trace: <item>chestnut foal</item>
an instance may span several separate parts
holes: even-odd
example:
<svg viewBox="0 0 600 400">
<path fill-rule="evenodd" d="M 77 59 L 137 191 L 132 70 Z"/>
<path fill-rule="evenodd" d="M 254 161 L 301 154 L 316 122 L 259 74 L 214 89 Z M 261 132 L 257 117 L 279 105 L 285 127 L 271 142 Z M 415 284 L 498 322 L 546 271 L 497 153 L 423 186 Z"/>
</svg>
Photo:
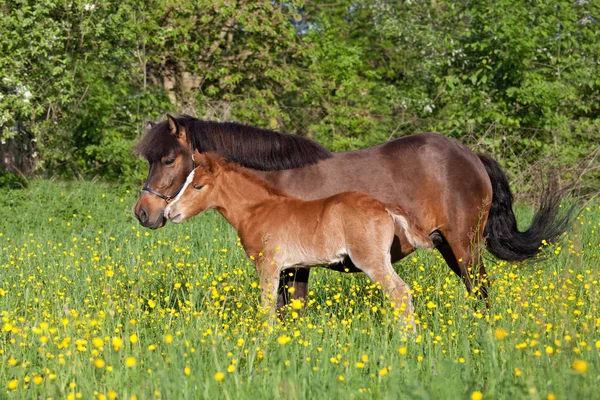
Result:
<svg viewBox="0 0 600 400">
<path fill-rule="evenodd" d="M 402 242 L 415 248 L 433 249 L 433 244 L 427 233 L 412 216 L 396 205 L 387 205 L 362 192 L 345 192 L 319 199 L 307 201 L 293 197 L 269 185 L 237 164 L 226 161 L 218 155 L 209 153 L 195 153 L 196 168 L 191 172 L 178 196 L 165 209 L 164 216 L 176 224 L 209 209 L 216 209 L 237 231 L 246 253 L 256 265 L 262 290 L 263 303 L 273 316 L 281 270 L 335 264 L 347 257 L 374 282 L 379 283 L 384 291 L 389 294 L 407 327 L 414 332 L 413 307 L 409 287 L 396 273 L 392 267 L 390 251 L 395 235 L 399 236 Z"/>
</svg>

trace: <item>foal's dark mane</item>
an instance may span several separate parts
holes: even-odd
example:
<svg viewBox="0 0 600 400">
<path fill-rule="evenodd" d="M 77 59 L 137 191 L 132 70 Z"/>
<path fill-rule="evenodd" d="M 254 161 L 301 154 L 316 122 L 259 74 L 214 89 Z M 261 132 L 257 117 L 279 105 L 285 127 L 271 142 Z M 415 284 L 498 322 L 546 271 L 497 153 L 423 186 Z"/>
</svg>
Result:
<svg viewBox="0 0 600 400">
<path fill-rule="evenodd" d="M 178 124 L 185 129 L 191 148 L 202 153 L 209 152 L 215 152 L 229 160 L 236 162 L 245 167 L 264 171 L 279 170 L 301 167 L 315 164 L 320 161 L 332 157 L 331 153 L 320 145 L 310 139 L 296 135 L 284 134 L 268 130 L 232 122 L 222 122 L 204 121 L 187 115 L 183 115 L 175 118 Z M 136 147 L 137 151 L 148 160 L 155 160 L 166 155 L 170 152 L 175 151 L 178 145 L 173 135 L 169 134 L 169 126 L 167 120 L 154 125 L 150 130 L 140 141 Z"/>
</svg>

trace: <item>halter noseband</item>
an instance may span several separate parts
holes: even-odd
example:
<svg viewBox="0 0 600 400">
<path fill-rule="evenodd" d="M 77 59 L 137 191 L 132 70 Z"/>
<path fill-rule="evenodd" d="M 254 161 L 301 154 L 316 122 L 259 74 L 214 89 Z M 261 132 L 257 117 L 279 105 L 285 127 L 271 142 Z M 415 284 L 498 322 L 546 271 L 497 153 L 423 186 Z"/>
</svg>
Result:
<svg viewBox="0 0 600 400">
<path fill-rule="evenodd" d="M 144 186 L 141 191 L 146 191 L 159 197 L 169 203 L 178 195 L 183 188 L 183 184 L 180 188 L 175 191 L 172 195 L 168 196 L 165 195 L 148 187 L 149 186 Z"/>
<path fill-rule="evenodd" d="M 166 203 L 170 203 L 181 191 L 185 185 L 186 184 L 184 184 L 171 195 L 169 196 L 163 194 L 145 185 L 142 189 L 142 191 L 146 191 L 157 196 L 162 199 L 166 201 Z M 194 154 L 192 154 L 192 170 L 194 169 L 195 165 Z"/>
</svg>

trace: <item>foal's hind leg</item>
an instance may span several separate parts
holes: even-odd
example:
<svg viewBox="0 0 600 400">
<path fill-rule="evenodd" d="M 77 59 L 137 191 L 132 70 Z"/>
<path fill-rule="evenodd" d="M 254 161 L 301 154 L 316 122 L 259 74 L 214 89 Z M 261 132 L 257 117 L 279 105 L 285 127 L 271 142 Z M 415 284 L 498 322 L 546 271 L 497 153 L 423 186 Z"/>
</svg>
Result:
<svg viewBox="0 0 600 400">
<path fill-rule="evenodd" d="M 355 251 L 351 252 L 350 256 L 355 265 L 368 275 L 373 282 L 380 284 L 383 291 L 390 296 L 394 306 L 399 312 L 399 318 L 406 331 L 413 333 L 416 331 L 414 319 L 414 309 L 409 286 L 399 277 L 393 268 L 389 251 L 370 252 L 368 251 Z"/>
</svg>

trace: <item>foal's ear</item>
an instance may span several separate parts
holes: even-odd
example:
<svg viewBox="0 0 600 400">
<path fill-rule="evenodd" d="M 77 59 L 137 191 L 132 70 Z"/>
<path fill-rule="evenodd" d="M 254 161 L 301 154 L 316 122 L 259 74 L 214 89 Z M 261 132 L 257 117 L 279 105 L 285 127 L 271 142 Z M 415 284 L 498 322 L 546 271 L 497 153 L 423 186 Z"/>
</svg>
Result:
<svg viewBox="0 0 600 400">
<path fill-rule="evenodd" d="M 169 125 L 170 133 L 175 136 L 181 141 L 184 142 L 187 140 L 186 135 L 185 128 L 180 124 L 177 121 L 172 115 L 168 114 L 167 113 L 167 118 Z"/>
<path fill-rule="evenodd" d="M 156 123 L 150 120 L 146 121 L 146 129 L 148 130 L 153 128 L 156 124 Z"/>
<path fill-rule="evenodd" d="M 221 170 L 221 158 L 219 155 L 212 153 L 204 153 L 203 156 L 208 169 L 215 176 L 217 176 Z"/>
</svg>

